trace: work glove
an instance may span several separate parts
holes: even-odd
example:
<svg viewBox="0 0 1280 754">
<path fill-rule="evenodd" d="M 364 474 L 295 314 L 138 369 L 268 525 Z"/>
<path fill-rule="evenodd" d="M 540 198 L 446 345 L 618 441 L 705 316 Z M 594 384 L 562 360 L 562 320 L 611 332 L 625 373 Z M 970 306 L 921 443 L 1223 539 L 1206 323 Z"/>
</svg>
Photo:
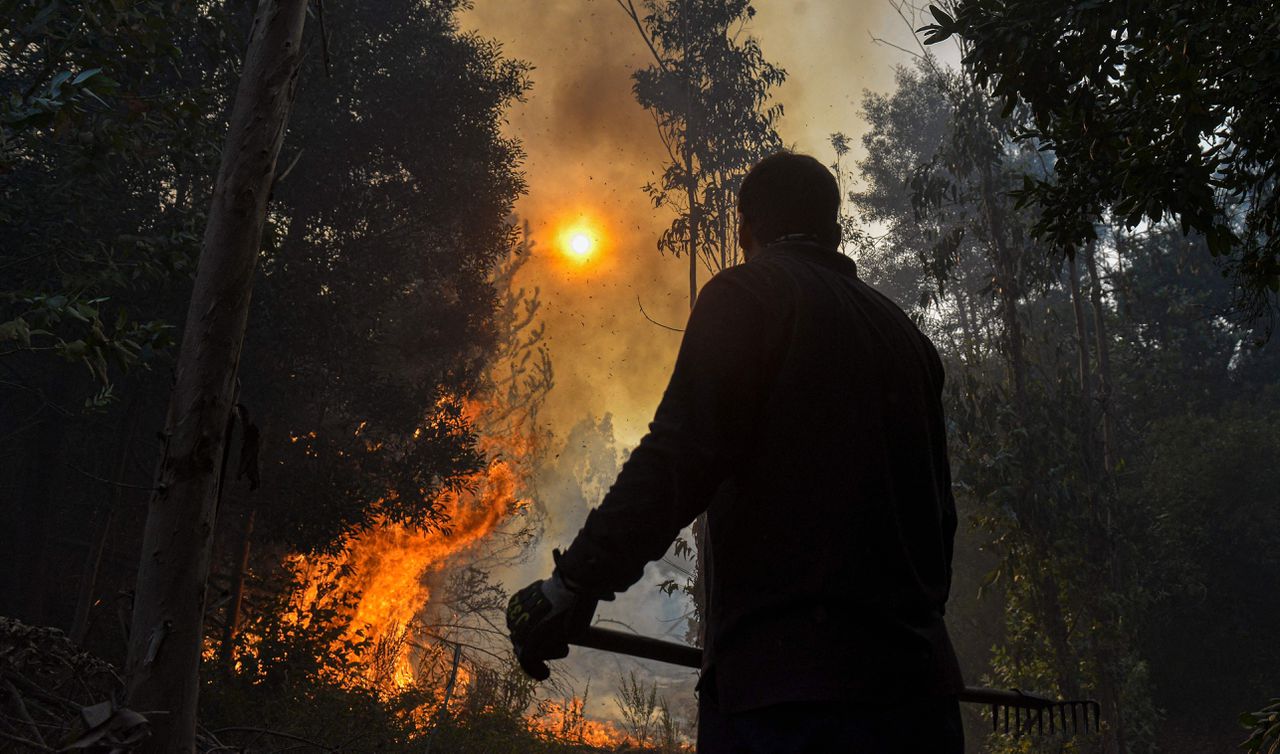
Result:
<svg viewBox="0 0 1280 754">
<path fill-rule="evenodd" d="M 545 680 L 551 675 L 545 660 L 558 659 L 568 656 L 568 641 L 589 626 L 598 601 L 575 592 L 557 570 L 547 579 L 536 581 L 513 595 L 509 601 L 506 620 L 516 657 L 522 669 L 535 680 Z"/>
</svg>

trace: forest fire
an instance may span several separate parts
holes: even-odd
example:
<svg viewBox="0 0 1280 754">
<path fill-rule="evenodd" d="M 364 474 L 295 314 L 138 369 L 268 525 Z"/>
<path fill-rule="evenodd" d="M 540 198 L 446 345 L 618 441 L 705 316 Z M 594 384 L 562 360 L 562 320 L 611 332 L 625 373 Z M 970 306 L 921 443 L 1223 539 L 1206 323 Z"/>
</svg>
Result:
<svg viewBox="0 0 1280 754">
<path fill-rule="evenodd" d="M 457 564 L 458 557 L 493 533 L 509 515 L 530 502 L 522 496 L 532 448 L 531 439 L 518 432 L 497 430 L 488 420 L 502 411 L 492 404 L 466 400 L 464 413 L 473 426 L 484 427 L 478 443 L 488 459 L 487 467 L 476 474 L 463 494 L 448 493 L 439 501 L 444 518 L 441 527 L 423 531 L 392 522 L 379 525 L 346 541 L 338 555 L 292 556 L 289 560 L 302 582 L 294 600 L 297 621 L 320 600 L 339 609 L 346 627 L 332 649 L 358 671 L 337 679 L 345 685 L 371 688 L 388 695 L 425 683 L 436 703 L 410 714 L 425 728 L 442 709 L 455 716 L 476 700 L 468 700 L 478 675 L 458 658 L 449 643 L 414 636 L 420 628 L 419 617 L 432 599 L 428 578 Z M 584 698 L 575 696 L 562 701 L 541 701 L 523 717 L 530 732 L 542 738 L 601 748 L 616 748 L 632 739 L 613 723 L 586 718 Z"/>
<path fill-rule="evenodd" d="M 442 518 L 439 526 L 421 531 L 399 523 L 382 523 L 345 541 L 337 555 L 293 556 L 290 560 L 303 582 L 294 604 L 312 605 L 320 594 L 331 605 L 347 605 L 350 612 L 342 617 L 348 623 L 341 639 L 355 656 L 347 657 L 365 667 L 366 682 L 383 681 L 388 670 L 396 687 L 403 687 L 414 681 L 417 674 L 410 657 L 414 621 L 432 597 L 425 578 L 450 566 L 451 560 L 490 534 L 505 518 L 528 502 L 521 498 L 521 463 L 530 451 L 529 439 L 510 433 L 482 432 L 479 444 L 488 459 L 486 467 L 469 480 L 463 492 L 445 492 L 437 502 Z M 464 415 L 472 424 L 482 427 L 493 406 L 477 401 L 466 401 Z M 394 657 L 374 659 L 373 654 L 394 646 Z"/>
</svg>

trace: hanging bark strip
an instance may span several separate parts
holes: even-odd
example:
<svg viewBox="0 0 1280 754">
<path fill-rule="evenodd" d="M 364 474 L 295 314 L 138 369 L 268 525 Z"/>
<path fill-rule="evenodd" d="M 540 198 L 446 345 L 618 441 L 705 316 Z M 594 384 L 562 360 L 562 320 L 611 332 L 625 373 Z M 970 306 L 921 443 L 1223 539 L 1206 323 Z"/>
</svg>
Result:
<svg viewBox="0 0 1280 754">
<path fill-rule="evenodd" d="M 206 584 L 209 569 L 220 463 L 249 307 L 254 272 L 278 155 L 292 107 L 300 62 L 306 0 L 260 0 L 224 146 L 184 332 L 166 424 L 165 445 L 148 511 L 138 572 L 127 666 L 129 706 L 149 713 L 153 733 L 142 750 L 149 752 L 193 752 Z"/>
</svg>

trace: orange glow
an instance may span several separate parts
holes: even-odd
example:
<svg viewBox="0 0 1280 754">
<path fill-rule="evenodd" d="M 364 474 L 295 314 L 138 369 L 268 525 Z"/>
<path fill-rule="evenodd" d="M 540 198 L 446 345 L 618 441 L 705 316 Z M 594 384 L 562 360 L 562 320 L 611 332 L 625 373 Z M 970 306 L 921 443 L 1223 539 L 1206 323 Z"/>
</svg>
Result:
<svg viewBox="0 0 1280 754">
<path fill-rule="evenodd" d="M 337 611 L 336 623 L 343 635 L 330 647 L 336 661 L 323 670 L 330 679 L 346 687 L 369 689 L 389 699 L 410 688 L 427 692 L 429 701 L 405 713 L 424 731 L 435 719 L 444 703 L 454 715 L 462 713 L 477 685 L 478 674 L 455 654 L 452 645 L 414 634 L 422 631 L 418 618 L 431 598 L 428 576 L 458 565 L 460 556 L 494 532 L 508 517 L 532 501 L 523 498 L 524 477 L 536 455 L 536 437 L 518 423 L 499 426 L 504 407 L 465 399 L 462 410 L 467 421 L 481 430 L 477 442 L 489 461 L 461 492 L 441 494 L 435 501 L 444 517 L 440 529 L 422 532 L 386 520 L 341 542 L 339 551 L 332 555 L 291 555 L 285 559 L 302 584 L 292 595 L 292 608 L 284 620 L 305 629 L 327 610 Z M 526 729 L 544 739 L 588 746 L 599 750 L 616 750 L 633 742 L 617 724 L 586 718 L 584 700 L 576 697 L 561 702 L 541 701 L 524 716 Z M 261 639 L 246 634 L 242 639 L 245 652 L 257 654 Z M 214 644 L 205 646 L 206 661 L 215 659 Z"/>
<path fill-rule="evenodd" d="M 603 242 L 602 233 L 595 223 L 584 216 L 580 216 L 575 221 L 564 224 L 558 234 L 556 244 L 563 256 L 568 260 L 579 265 L 585 264 L 595 258 Z"/>
<path fill-rule="evenodd" d="M 526 723 L 531 731 L 545 738 L 557 741 L 583 744 L 595 748 L 613 750 L 628 742 L 630 737 L 614 724 L 589 719 L 584 716 L 584 700 L 575 697 L 564 703 L 547 701 L 540 704 L 537 711 L 528 717 Z"/>
<path fill-rule="evenodd" d="M 342 640 L 355 643 L 351 659 L 367 669 L 365 682 L 402 689 L 415 681 L 416 673 L 410 656 L 413 620 L 430 600 L 430 591 L 424 580 L 429 574 L 443 570 L 456 557 L 487 536 L 513 512 L 529 502 L 519 498 L 521 482 L 518 466 L 531 451 L 528 437 L 483 434 L 479 445 L 489 458 L 488 466 L 469 481 L 466 492 L 444 492 L 436 501 L 443 515 L 443 530 L 418 531 L 397 523 L 383 523 L 347 539 L 337 555 L 308 556 L 294 555 L 288 559 L 307 585 L 295 597 L 296 606 L 314 604 L 320 594 L 325 602 L 337 605 L 345 599 L 356 599 Z M 492 408 L 475 401 L 464 401 L 464 413 L 474 422 Z"/>
</svg>

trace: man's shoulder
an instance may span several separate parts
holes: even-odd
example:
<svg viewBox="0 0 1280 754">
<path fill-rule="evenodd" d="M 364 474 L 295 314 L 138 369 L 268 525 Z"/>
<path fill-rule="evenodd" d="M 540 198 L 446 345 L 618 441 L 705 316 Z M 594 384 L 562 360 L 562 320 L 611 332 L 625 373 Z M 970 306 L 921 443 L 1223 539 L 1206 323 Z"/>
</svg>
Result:
<svg viewBox="0 0 1280 754">
<path fill-rule="evenodd" d="M 748 298 L 761 303 L 773 303 L 785 296 L 786 290 L 790 287 L 785 269 L 769 260 L 755 259 L 725 268 L 711 277 L 704 286 L 700 295 L 709 295 L 723 297 Z"/>
</svg>

